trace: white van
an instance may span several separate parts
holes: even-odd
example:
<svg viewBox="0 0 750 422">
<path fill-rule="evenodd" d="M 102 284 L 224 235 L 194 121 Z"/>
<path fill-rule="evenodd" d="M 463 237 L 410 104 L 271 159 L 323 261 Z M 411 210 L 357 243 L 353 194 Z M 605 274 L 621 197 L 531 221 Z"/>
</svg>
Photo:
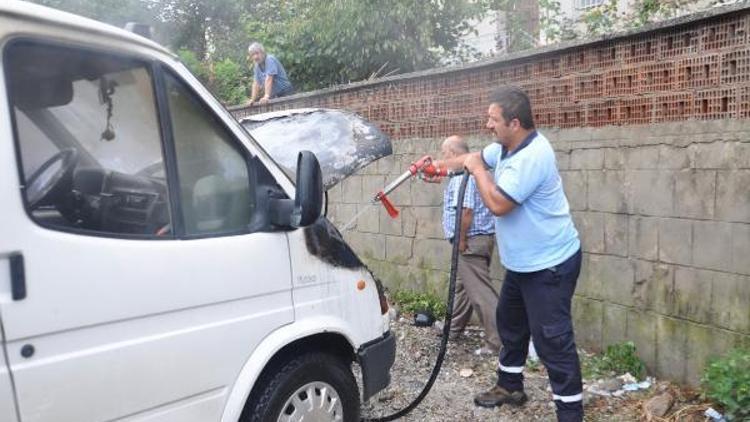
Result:
<svg viewBox="0 0 750 422">
<path fill-rule="evenodd" d="M 282 166 L 226 111 L 169 51 L 144 38 L 97 22 L 23 2 L 0 3 L 0 197 L 0 422 L 174 421 L 214 421 L 359 420 L 359 404 L 387 385 L 396 348 L 381 287 L 323 215 L 323 190 L 368 162 L 360 159 L 345 166 L 285 147 L 297 164 Z M 267 121 L 299 123 L 300 116 L 356 119 L 345 113 L 309 111 L 275 115 Z M 349 126 L 369 130 L 368 142 L 383 136 L 364 121 Z M 355 361 L 362 368 L 361 393 L 351 367 Z M 287 142 L 283 139 L 264 139 L 264 143 Z M 253 124 L 262 133 L 263 118 Z"/>
</svg>

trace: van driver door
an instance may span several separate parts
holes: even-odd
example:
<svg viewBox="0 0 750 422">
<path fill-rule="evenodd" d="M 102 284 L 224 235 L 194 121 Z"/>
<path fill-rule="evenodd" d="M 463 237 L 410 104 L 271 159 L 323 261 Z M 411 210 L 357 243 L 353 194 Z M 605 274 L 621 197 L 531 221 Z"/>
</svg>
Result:
<svg viewBox="0 0 750 422">
<path fill-rule="evenodd" d="M 8 420 L 8 374 L 5 362 L 10 363 L 21 422 L 50 421 L 88 422 L 122 420 L 196 421 L 220 420 L 227 395 L 241 369 L 261 339 L 280 326 L 293 322 L 289 250 L 285 232 L 252 232 L 255 190 L 247 155 L 234 135 L 180 78 L 163 70 L 156 61 L 143 54 L 110 53 L 113 49 L 74 46 L 36 39 L 16 39 L 4 45 L 4 87 L 11 100 L 0 102 L 0 116 L 11 116 L 12 124 L 0 123 L 0 197 L 3 201 L 0 228 L 0 305 L 7 357 L 0 365 L 0 420 Z M 9 281 L 8 254 L 22 257 L 25 269 L 23 276 Z M 12 298 L 10 291 L 23 288 L 24 294 Z"/>
</svg>

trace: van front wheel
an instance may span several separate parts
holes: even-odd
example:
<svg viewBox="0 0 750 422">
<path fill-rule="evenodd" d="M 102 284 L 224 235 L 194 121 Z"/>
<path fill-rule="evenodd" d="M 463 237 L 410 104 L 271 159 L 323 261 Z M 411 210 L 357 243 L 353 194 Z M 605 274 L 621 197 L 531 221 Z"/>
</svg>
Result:
<svg viewBox="0 0 750 422">
<path fill-rule="evenodd" d="M 323 353 L 311 353 L 290 359 L 279 367 L 278 371 L 270 376 L 270 381 L 262 386 L 256 402 L 250 405 L 252 410 L 245 420 L 249 422 L 262 422 L 269 421 L 280 422 L 303 421 L 340 422 L 358 422 L 360 404 L 358 387 L 350 368 L 339 358 Z"/>
</svg>

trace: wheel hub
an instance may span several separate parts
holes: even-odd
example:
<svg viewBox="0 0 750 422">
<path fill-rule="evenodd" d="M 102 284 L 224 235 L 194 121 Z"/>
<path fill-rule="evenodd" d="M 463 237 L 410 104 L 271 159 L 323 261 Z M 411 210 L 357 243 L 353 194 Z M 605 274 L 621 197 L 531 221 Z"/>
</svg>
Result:
<svg viewBox="0 0 750 422">
<path fill-rule="evenodd" d="M 325 382 L 316 381 L 307 384 L 299 388 L 289 397 L 284 405 L 276 422 L 339 422 L 343 421 L 343 409 L 340 397 L 334 388 Z"/>
</svg>

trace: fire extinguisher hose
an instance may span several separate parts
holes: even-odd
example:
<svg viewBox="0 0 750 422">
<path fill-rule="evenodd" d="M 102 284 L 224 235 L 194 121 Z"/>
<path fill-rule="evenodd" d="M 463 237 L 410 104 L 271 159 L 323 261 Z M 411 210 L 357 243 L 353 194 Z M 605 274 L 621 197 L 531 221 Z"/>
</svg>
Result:
<svg viewBox="0 0 750 422">
<path fill-rule="evenodd" d="M 383 422 L 392 421 L 401 418 L 409 413 L 417 407 L 427 395 L 433 386 L 440 371 L 445 358 L 453 314 L 453 308 L 455 296 L 455 289 L 457 277 L 457 268 L 459 253 L 459 242 L 455 241 L 452 244 L 451 262 L 446 313 L 441 342 L 437 357 L 433 368 L 427 381 L 419 395 L 410 403 L 402 409 L 390 415 L 374 418 L 362 418 L 362 421 L 373 422 Z M 457 196 L 457 202 L 454 227 L 460 228 L 465 192 L 470 173 L 464 170 Z"/>
</svg>

